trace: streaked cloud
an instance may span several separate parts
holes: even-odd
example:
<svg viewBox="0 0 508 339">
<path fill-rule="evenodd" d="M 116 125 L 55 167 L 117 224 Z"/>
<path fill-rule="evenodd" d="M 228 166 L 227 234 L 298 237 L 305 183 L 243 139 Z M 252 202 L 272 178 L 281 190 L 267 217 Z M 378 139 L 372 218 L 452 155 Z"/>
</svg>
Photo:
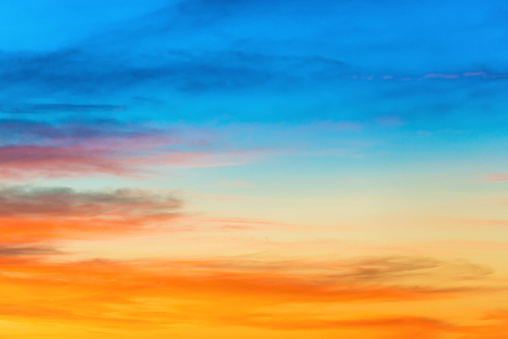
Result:
<svg viewBox="0 0 508 339">
<path fill-rule="evenodd" d="M 30 245 L 16 244 L 14 245 L 10 244 L 4 245 L 0 245 L 0 257 L 26 257 L 46 255 L 51 255 L 61 253 L 54 248 L 47 246 L 40 246 Z"/>
<path fill-rule="evenodd" d="M 190 130 L 181 131 L 149 126 L 139 126 L 105 120 L 94 120 L 71 123 L 50 123 L 26 120 L 0 120 L 0 130 L 3 134 L 0 138 L 0 161 L 4 165 L 0 169 L 0 176 L 11 180 L 38 177 L 92 176 L 105 174 L 135 177 L 155 173 L 156 167 L 201 167 L 235 165 L 263 155 L 265 151 L 252 148 L 242 149 L 218 142 L 219 138 L 210 131 Z"/>
<path fill-rule="evenodd" d="M 69 188 L 38 188 L 18 186 L 0 188 L 0 211 L 1 229 L 4 234 L 4 241 L 19 242 L 42 242 L 50 240 L 72 239 L 101 237 L 109 234 L 109 236 L 139 231 L 149 226 L 160 225 L 170 227 L 172 222 L 182 211 L 183 201 L 170 193 L 136 189 L 119 189 L 108 191 L 76 191 Z"/>
<path fill-rule="evenodd" d="M 43 300 L 53 300 L 53 302 L 34 305 L 30 298 L 18 297 L 7 297 L 3 299 L 0 312 L 4 318 L 19 321 L 30 321 L 34 319 L 43 319 L 50 322 L 64 319 L 72 324 L 91 326 L 95 328 L 121 328 L 131 330 L 163 329 L 167 324 L 191 324 L 203 326 L 239 326 L 288 331 L 310 330 L 314 331 L 351 329 L 392 333 L 424 330 L 437 333 L 455 332 L 455 327 L 439 319 L 409 316 L 375 317 L 352 317 L 328 312 L 317 304 L 341 307 L 362 302 L 368 309 L 372 305 L 444 300 L 449 300 L 496 292 L 485 287 L 455 288 L 445 288 L 434 286 L 415 286 L 396 284 L 388 279 L 381 283 L 359 277 L 352 279 L 346 275 L 344 280 L 338 276 L 333 279 L 328 275 L 321 273 L 322 267 L 308 262 L 281 262 L 272 267 L 269 263 L 249 265 L 249 270 L 238 270 L 246 263 L 238 262 L 233 258 L 228 261 L 201 260 L 186 261 L 150 260 L 120 261 L 98 260 L 75 262 L 48 262 L 17 256 L 0 260 L 3 276 L 0 282 L 2 288 L 7 290 L 15 286 L 28 290 L 38 288 Z M 295 311 L 284 314 L 280 312 L 267 313 L 266 308 L 284 305 L 290 308 L 299 305 L 310 307 L 306 315 Z M 356 260 L 347 262 L 351 271 L 355 271 Z M 79 312 L 74 307 L 74 303 L 80 303 Z M 295 265 L 300 265 L 299 273 L 294 271 Z M 17 306 L 11 306 L 12 300 L 17 300 Z M 400 270 L 391 260 L 394 270 Z M 308 268 L 317 272 L 304 272 Z M 143 319 L 131 323 L 130 319 Z"/>
</svg>

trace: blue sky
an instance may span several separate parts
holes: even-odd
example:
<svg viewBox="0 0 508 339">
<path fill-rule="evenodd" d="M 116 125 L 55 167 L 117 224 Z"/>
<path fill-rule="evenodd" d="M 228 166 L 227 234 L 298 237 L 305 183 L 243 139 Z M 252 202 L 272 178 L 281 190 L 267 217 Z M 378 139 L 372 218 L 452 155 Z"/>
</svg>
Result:
<svg viewBox="0 0 508 339">
<path fill-rule="evenodd" d="M 404 2 L 400 1 L 320 1 L 314 2 L 292 1 L 290 7 L 286 1 L 229 1 L 135 2 L 104 1 L 100 3 L 52 1 L 31 2 L 20 1 L 9 5 L 2 13 L 5 28 L 0 36 L 2 72 L 0 98 L 3 116 L 14 118 L 24 115 L 36 118 L 38 112 L 54 111 L 55 119 L 109 117 L 121 120 L 151 118 L 167 121 L 193 121 L 304 122 L 322 120 L 363 122 L 389 116 L 399 117 L 401 121 L 430 124 L 471 122 L 475 124 L 489 120 L 495 123 L 504 119 L 508 48 L 504 43 L 508 29 L 505 19 L 506 7 L 502 2 L 466 1 L 459 12 L 455 1 Z"/>
</svg>

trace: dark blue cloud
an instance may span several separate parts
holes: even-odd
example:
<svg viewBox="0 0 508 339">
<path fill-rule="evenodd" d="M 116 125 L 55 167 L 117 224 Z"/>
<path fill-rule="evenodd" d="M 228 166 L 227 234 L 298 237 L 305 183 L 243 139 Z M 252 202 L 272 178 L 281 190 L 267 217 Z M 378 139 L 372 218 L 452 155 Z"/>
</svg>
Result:
<svg viewBox="0 0 508 339">
<path fill-rule="evenodd" d="M 0 105 L 0 113 L 25 114 L 69 113 L 79 113 L 102 112 L 108 112 L 124 110 L 124 106 L 105 104 L 81 104 L 59 103 L 17 103 L 13 105 Z"/>
<path fill-rule="evenodd" d="M 41 114 L 96 119 L 98 115 L 107 114 L 109 118 L 174 121 L 220 119 L 258 121 L 321 119 L 371 119 L 377 116 L 392 115 L 403 116 L 405 121 L 432 120 L 448 117 L 460 118 L 461 112 L 498 116 L 508 100 L 501 97 L 506 90 L 508 48 L 502 43 L 508 29 L 501 13 L 506 13 L 506 5 L 469 0 L 465 3 L 452 0 L 415 3 L 397 0 L 327 1 L 220 1 L 187 0 L 171 2 L 146 14 L 120 21 L 112 18 L 109 25 L 100 25 L 88 37 L 54 50 L 6 51 L 0 54 L 0 112 L 17 116 Z M 483 75 L 465 76 L 475 72 Z"/>
<path fill-rule="evenodd" d="M 102 138 L 117 138 L 115 139 L 127 138 L 154 137 L 162 135 L 169 136 L 170 131 L 148 126 L 138 125 L 128 123 L 115 120 L 104 120 L 92 119 L 68 121 L 69 120 L 57 121 L 47 121 L 24 119 L 0 119 L 0 145 L 4 146 L 9 145 L 30 145 L 51 144 L 55 142 L 63 143 L 66 145 L 71 145 L 77 143 L 85 143 L 92 140 Z"/>
</svg>

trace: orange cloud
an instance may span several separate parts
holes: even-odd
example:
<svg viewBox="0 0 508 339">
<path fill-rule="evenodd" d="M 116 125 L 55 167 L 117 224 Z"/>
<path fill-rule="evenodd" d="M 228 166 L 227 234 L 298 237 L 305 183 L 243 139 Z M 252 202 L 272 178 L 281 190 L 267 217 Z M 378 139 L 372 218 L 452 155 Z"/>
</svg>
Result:
<svg viewBox="0 0 508 339">
<path fill-rule="evenodd" d="M 124 232 L 146 231 L 148 226 L 165 225 L 179 215 L 184 202 L 166 192 L 159 192 L 146 190 L 126 189 L 120 189 L 109 191 L 77 191 L 67 188 L 35 188 L 19 186 L 0 188 L 0 227 L 3 242 L 32 243 L 50 240 L 67 239 L 92 238 L 109 234 L 114 235 Z"/>
<path fill-rule="evenodd" d="M 441 322 L 415 317 L 372 319 L 330 319 L 331 314 L 325 319 L 304 318 L 300 320 L 274 317 L 267 320 L 260 315 L 254 316 L 259 308 L 283 304 L 305 304 L 309 303 L 336 304 L 367 302 L 387 302 L 392 303 L 455 297 L 485 291 L 481 289 L 425 287 L 417 287 L 349 280 L 316 273 L 291 273 L 283 270 L 275 271 L 260 268 L 247 272 L 238 269 L 243 263 L 216 261 L 169 261 L 165 260 L 113 261 L 98 260 L 75 262 L 51 262 L 37 257 L 10 256 L 0 258 L 0 267 L 2 271 L 0 278 L 0 315 L 5 319 L 28 321 L 35 318 L 53 322 L 67 321 L 87 324 L 93 326 L 146 328 L 161 327 L 169 323 L 190 323 L 214 324 L 224 326 L 245 326 L 264 327 L 281 330 L 292 327 L 309 329 L 367 327 L 403 327 L 444 326 Z"/>
<path fill-rule="evenodd" d="M 483 316 L 482 322 L 476 325 L 464 326 L 460 328 L 459 333 L 456 338 L 459 339 L 505 339 L 508 332 L 508 311 L 502 310 L 490 311 L 484 318 Z"/>
<path fill-rule="evenodd" d="M 437 319 L 420 317 L 414 317 L 372 318 L 350 319 L 316 319 L 305 315 L 297 314 L 287 314 L 282 316 L 275 314 L 256 314 L 248 317 L 232 317 L 228 319 L 233 323 L 237 322 L 239 325 L 266 328 L 284 331 L 315 330 L 332 330 L 359 329 L 363 330 L 367 329 L 379 331 L 385 331 L 402 330 L 409 329 L 413 331 L 417 329 L 423 332 L 430 332 L 443 331 L 453 326 Z"/>
</svg>

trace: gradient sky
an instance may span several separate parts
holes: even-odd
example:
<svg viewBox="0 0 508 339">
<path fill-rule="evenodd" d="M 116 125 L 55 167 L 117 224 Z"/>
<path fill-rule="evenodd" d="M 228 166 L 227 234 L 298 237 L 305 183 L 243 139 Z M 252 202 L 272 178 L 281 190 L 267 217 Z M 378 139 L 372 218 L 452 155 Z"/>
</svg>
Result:
<svg viewBox="0 0 508 339">
<path fill-rule="evenodd" d="M 508 3 L 503 1 L 301 0 L 143 0 L 19 0 L 0 3 L 0 281 L 0 338 L 77 338 L 120 339 L 164 338 L 391 339 L 505 339 L 508 332 L 508 68 Z"/>
</svg>

